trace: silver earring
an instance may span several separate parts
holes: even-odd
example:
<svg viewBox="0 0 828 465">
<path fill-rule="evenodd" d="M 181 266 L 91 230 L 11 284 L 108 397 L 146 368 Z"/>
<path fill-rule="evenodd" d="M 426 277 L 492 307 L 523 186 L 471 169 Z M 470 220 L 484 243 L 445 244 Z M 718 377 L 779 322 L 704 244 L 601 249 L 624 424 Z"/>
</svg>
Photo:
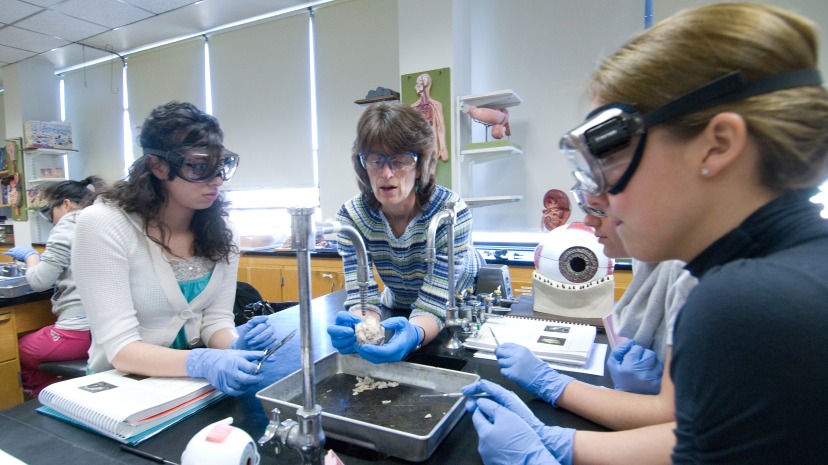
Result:
<svg viewBox="0 0 828 465">
<path fill-rule="evenodd" d="M 701 176 L 703 177 L 707 177 L 710 173 L 708 168 L 707 167 L 703 167 L 701 170 Z"/>
</svg>

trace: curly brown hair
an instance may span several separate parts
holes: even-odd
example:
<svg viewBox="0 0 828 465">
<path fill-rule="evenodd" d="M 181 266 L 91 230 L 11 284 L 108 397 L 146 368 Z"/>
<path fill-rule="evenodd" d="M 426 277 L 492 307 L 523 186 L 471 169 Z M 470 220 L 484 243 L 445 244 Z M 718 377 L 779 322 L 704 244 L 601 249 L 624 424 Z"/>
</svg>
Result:
<svg viewBox="0 0 828 465">
<path fill-rule="evenodd" d="M 142 125 L 139 140 L 141 147 L 167 151 L 184 146 L 196 146 L 205 147 L 212 158 L 219 157 L 222 149 L 223 133 L 216 118 L 200 110 L 191 103 L 172 101 L 153 109 Z M 144 223 L 144 233 L 168 252 L 173 253 L 165 243 L 168 229 L 160 217 L 160 210 L 166 201 L 167 194 L 161 182 L 151 171 L 153 155 L 145 154 L 133 163 L 126 178 L 117 182 L 108 190 L 100 194 L 103 198 L 116 204 L 126 212 L 138 214 Z M 189 227 L 194 237 L 194 254 L 215 261 L 224 260 L 229 262 L 229 255 L 237 251 L 232 232 L 225 222 L 228 212 L 229 203 L 221 195 L 208 209 L 196 210 Z M 161 239 L 157 240 L 148 234 L 148 226 L 156 224 L 161 232 Z M 169 175 L 170 180 L 177 176 L 172 168 Z"/>
</svg>

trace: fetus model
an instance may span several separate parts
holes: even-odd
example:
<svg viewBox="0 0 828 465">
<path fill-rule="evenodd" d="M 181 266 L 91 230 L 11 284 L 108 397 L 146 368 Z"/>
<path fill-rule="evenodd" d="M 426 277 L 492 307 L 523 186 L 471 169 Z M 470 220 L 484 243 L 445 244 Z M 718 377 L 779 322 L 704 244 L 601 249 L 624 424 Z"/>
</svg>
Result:
<svg viewBox="0 0 828 465">
<path fill-rule="evenodd" d="M 566 223 L 570 216 L 570 202 L 568 197 L 563 191 L 556 189 L 552 189 L 547 191 L 543 198 L 544 209 L 542 211 L 542 230 L 550 231 Z"/>
<path fill-rule="evenodd" d="M 475 120 L 487 125 L 491 126 L 491 134 L 494 139 L 500 139 L 506 136 L 510 136 L 511 132 L 509 122 L 509 113 L 507 109 L 503 108 L 498 109 L 482 108 L 467 104 L 461 105 L 461 111 L 468 114 Z"/>
</svg>

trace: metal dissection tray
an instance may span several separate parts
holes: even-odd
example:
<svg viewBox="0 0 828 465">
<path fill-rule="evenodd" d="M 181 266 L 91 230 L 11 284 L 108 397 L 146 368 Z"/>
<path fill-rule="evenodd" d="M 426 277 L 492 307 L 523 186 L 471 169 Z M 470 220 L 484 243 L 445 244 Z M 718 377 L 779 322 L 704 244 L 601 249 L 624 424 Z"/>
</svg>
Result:
<svg viewBox="0 0 828 465">
<path fill-rule="evenodd" d="M 326 436 L 410 461 L 423 461 L 428 459 L 464 413 L 464 398 L 420 398 L 421 394 L 458 392 L 462 386 L 479 380 L 479 375 L 405 362 L 374 364 L 357 356 L 334 353 L 315 363 L 316 403 L 322 407 L 322 427 Z M 303 405 L 302 374 L 301 369 L 256 393 L 267 412 L 278 406 L 283 418 L 295 418 L 296 410 Z M 396 387 L 368 390 L 353 394 L 357 376 L 371 378 L 377 381 L 392 381 L 400 383 Z"/>
<path fill-rule="evenodd" d="M 33 291 L 27 282 L 25 276 L 11 277 L 6 277 L 0 276 L 0 298 L 12 298 L 32 293 Z"/>
</svg>

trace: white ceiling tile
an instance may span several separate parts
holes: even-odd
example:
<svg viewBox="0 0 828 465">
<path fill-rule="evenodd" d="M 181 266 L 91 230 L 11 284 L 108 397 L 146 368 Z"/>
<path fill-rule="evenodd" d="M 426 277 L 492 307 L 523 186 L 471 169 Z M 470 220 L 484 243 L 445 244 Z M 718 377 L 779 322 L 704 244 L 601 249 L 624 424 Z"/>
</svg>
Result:
<svg viewBox="0 0 828 465">
<path fill-rule="evenodd" d="M 42 10 L 42 8 L 17 0 L 0 0 L 0 22 L 7 23 L 11 23 Z"/>
<path fill-rule="evenodd" d="M 82 18 L 88 21 L 110 28 L 115 28 L 130 24 L 152 16 L 152 13 L 116 0 L 69 0 L 63 3 L 56 4 L 52 9 L 56 10 L 77 18 Z"/>
<path fill-rule="evenodd" d="M 0 29 L 0 44 L 38 53 L 66 45 L 70 42 L 50 36 L 22 29 L 13 26 L 9 26 L 4 28 Z"/>
<path fill-rule="evenodd" d="M 11 63 L 16 62 L 35 55 L 35 53 L 29 52 L 27 51 L 0 45 L 0 61 L 5 62 Z"/>
<path fill-rule="evenodd" d="M 64 0 L 25 0 L 29 3 L 30 3 L 43 7 L 49 7 L 62 1 Z"/>
<path fill-rule="evenodd" d="M 53 11 L 48 10 L 16 23 L 15 26 L 32 31 L 48 32 L 51 35 L 70 41 L 77 41 L 108 31 L 108 28 Z"/>
<path fill-rule="evenodd" d="M 201 0 L 125 0 L 126 2 L 138 7 L 152 12 L 156 14 L 159 14 L 178 8 L 191 4 L 196 3 Z"/>
</svg>

